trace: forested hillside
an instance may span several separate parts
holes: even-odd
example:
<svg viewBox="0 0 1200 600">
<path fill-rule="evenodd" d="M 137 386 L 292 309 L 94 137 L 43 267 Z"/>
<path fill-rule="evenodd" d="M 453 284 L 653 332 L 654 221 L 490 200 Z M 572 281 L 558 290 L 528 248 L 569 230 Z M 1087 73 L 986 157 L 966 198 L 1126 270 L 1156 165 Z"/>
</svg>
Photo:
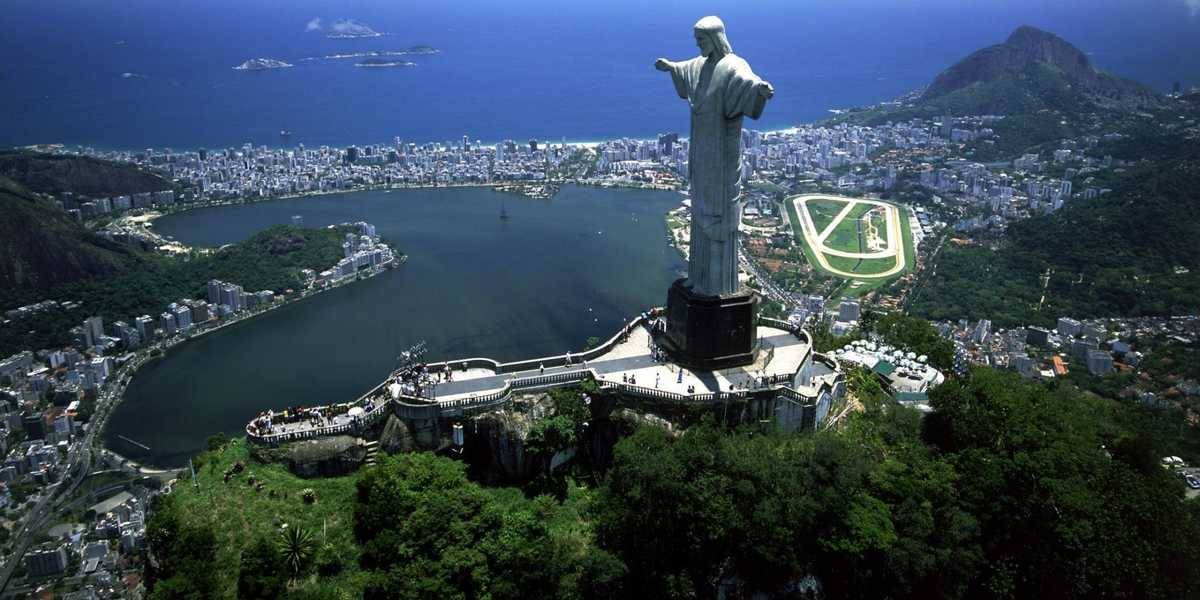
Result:
<svg viewBox="0 0 1200 600">
<path fill-rule="evenodd" d="M 95 197 L 101 197 L 171 189 L 172 183 L 159 175 L 132 164 L 109 161 L 83 156 L 48 154 L 23 151 L 0 151 L 0 175 L 21 183 L 26 188 L 37 193 L 58 194 L 69 192 L 74 194 Z"/>
<path fill-rule="evenodd" d="M 41 294 L 54 286 L 83 279 L 106 276 L 120 271 L 137 262 L 137 254 L 130 248 L 101 238 L 79 224 L 63 211 L 12 180 L 0 176 L 0 291 L 0 307 L 9 308 L 24 301 L 36 301 Z"/>
<path fill-rule="evenodd" d="M 361 473 L 309 482 L 288 474 L 282 466 L 254 463 L 240 439 L 199 458 L 200 487 L 177 486 L 151 521 L 149 539 L 171 559 L 151 571 L 152 598 L 178 597 L 171 591 L 271 590 L 247 597 L 484 598 L 811 598 L 842 599 L 1187 598 L 1200 574 L 1200 504 L 1185 500 L 1183 482 L 1159 466 L 1157 457 L 1177 451 L 1171 436 L 1157 435 L 1140 409 L 1082 393 L 1068 385 L 1048 386 L 982 368 L 932 391 L 933 414 L 924 417 L 889 400 L 868 372 L 851 373 L 851 390 L 866 407 L 839 430 L 787 433 L 750 427 L 731 430 L 709 420 L 679 433 L 647 424 L 616 444 L 611 468 L 602 470 L 581 460 L 515 488 L 487 488 L 469 479 L 460 461 L 424 453 L 385 457 Z M 574 409 L 535 422 L 540 431 L 549 423 L 582 449 L 598 442 L 591 432 L 608 417 L 597 401 L 584 408 L 576 392 L 554 391 L 558 407 L 574 402 Z M 241 459 L 267 491 L 220 476 Z M 306 485 L 313 491 L 314 503 L 298 492 Z"/>
<path fill-rule="evenodd" d="M 1055 213 L 1014 223 L 1001 239 L 965 246 L 949 243 L 938 254 L 936 272 L 928 276 L 911 305 L 912 313 L 934 320 L 988 318 L 999 326 L 1041 323 L 1050 324 L 1061 314 L 1079 317 L 1195 314 L 1200 308 L 1200 258 L 1196 243 L 1200 238 L 1200 153 L 1195 146 L 1175 146 L 1176 158 L 1149 161 L 1131 171 L 1111 193 L 1091 200 L 1074 200 Z"/>
<path fill-rule="evenodd" d="M 131 269 L 105 277 L 61 285 L 45 292 L 45 298 L 79 301 L 82 305 L 78 310 L 40 313 L 0 327 L 0 357 L 25 349 L 38 349 L 65 345 L 70 342 L 68 330 L 88 316 L 100 315 L 107 321 L 122 319 L 128 320 L 143 314 L 157 315 L 170 303 L 185 298 L 204 298 L 204 285 L 211 279 L 219 279 L 238 284 L 248 291 L 271 290 L 278 292 L 300 285 L 299 271 L 304 268 L 323 269 L 335 264 L 343 255 L 342 242 L 346 231 L 341 229 L 309 229 L 280 225 L 265 230 L 244 241 L 211 253 L 186 257 L 142 256 L 137 269 Z"/>
</svg>

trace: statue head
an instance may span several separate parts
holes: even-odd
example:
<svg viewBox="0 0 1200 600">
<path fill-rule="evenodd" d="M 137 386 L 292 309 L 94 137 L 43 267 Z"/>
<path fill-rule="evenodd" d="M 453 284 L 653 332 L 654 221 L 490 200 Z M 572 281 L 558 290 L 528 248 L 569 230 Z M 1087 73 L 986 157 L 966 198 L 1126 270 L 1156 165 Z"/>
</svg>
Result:
<svg viewBox="0 0 1200 600">
<path fill-rule="evenodd" d="M 706 16 L 697 21 L 694 27 L 694 35 L 702 56 L 709 57 L 715 54 L 717 58 L 733 52 L 725 33 L 725 27 L 721 19 L 715 16 Z"/>
</svg>

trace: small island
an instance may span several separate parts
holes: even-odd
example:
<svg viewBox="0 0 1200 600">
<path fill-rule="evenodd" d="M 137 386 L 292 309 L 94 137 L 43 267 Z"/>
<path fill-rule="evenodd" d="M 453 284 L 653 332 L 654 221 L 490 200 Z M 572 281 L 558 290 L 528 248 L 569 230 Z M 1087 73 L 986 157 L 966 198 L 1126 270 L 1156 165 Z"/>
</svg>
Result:
<svg viewBox="0 0 1200 600">
<path fill-rule="evenodd" d="M 237 66 L 233 67 L 234 70 L 246 70 L 253 71 L 286 68 L 294 66 L 289 63 L 275 59 L 267 58 L 254 58 L 246 61 Z"/>
<path fill-rule="evenodd" d="M 410 61 L 397 60 L 382 58 L 369 58 L 356 63 L 355 67 L 372 68 L 384 68 L 413 67 L 417 64 Z"/>
<path fill-rule="evenodd" d="M 421 55 L 431 55 L 440 54 L 442 50 L 428 46 L 415 46 L 400 50 L 385 50 L 363 51 L 333 54 L 317 57 L 308 57 L 299 59 L 303 61 L 322 60 L 335 60 L 357 58 L 370 58 L 393 57 Z"/>
<path fill-rule="evenodd" d="M 412 55 L 423 55 L 440 54 L 441 50 L 430 46 L 420 45 L 410 47 L 403 51 L 405 54 Z"/>
<path fill-rule="evenodd" d="M 383 35 L 366 24 L 352 20 L 341 20 L 334 24 L 331 31 L 325 36 L 330 39 L 346 39 L 379 37 Z"/>
</svg>

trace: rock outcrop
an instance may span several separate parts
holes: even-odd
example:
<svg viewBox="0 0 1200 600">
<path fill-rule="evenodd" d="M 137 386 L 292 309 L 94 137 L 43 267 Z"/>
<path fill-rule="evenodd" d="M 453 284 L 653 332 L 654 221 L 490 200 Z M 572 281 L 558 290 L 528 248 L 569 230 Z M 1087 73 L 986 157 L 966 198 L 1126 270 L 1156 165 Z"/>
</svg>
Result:
<svg viewBox="0 0 1200 600">
<path fill-rule="evenodd" d="M 533 423 L 539 419 L 552 415 L 553 407 L 549 397 L 545 394 L 519 396 L 500 409 L 481 414 L 471 421 L 470 430 L 474 443 L 473 453 L 477 460 L 506 480 L 525 480 L 538 473 L 542 465 L 534 465 L 527 455 L 525 443 Z"/>
<path fill-rule="evenodd" d="M 264 462 L 281 462 L 295 475 L 307 478 L 337 476 L 349 473 L 360 467 L 366 458 L 367 450 L 362 439 L 350 436 L 332 436 L 288 443 L 275 447 L 254 446 L 253 455 L 255 459 Z"/>
<path fill-rule="evenodd" d="M 416 441 L 407 423 L 393 415 L 389 415 L 379 439 L 379 448 L 390 455 L 400 452 L 412 452 L 419 449 Z"/>
</svg>

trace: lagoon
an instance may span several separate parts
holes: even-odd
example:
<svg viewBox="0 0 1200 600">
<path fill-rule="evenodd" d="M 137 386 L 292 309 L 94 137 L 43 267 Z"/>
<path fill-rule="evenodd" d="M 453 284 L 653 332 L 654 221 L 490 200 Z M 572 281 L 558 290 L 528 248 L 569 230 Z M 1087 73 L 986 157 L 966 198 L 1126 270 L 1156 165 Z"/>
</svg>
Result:
<svg viewBox="0 0 1200 600">
<path fill-rule="evenodd" d="M 686 264 L 666 240 L 665 213 L 678 204 L 679 196 L 670 192 L 564 186 L 552 200 L 536 200 L 479 187 L 357 192 L 200 209 L 160 217 L 154 228 L 189 245 L 214 246 L 239 241 L 264 228 L 301 216 L 307 228 L 363 219 L 377 226 L 378 233 L 410 257 L 400 268 L 292 304 L 184 344 L 136 373 L 104 434 L 109 447 L 124 456 L 158 466 L 181 466 L 216 432 L 240 435 L 246 421 L 262 410 L 351 400 L 375 385 L 395 366 L 398 353 L 421 340 L 427 343 L 429 360 L 484 356 L 506 361 L 579 350 L 590 336 L 605 338 L 641 311 L 663 304 L 670 281 L 682 274 Z M 121 439 L 120 435 L 152 448 L 148 452 Z M 508 221 L 498 218 L 502 207 L 510 214 Z"/>
</svg>

